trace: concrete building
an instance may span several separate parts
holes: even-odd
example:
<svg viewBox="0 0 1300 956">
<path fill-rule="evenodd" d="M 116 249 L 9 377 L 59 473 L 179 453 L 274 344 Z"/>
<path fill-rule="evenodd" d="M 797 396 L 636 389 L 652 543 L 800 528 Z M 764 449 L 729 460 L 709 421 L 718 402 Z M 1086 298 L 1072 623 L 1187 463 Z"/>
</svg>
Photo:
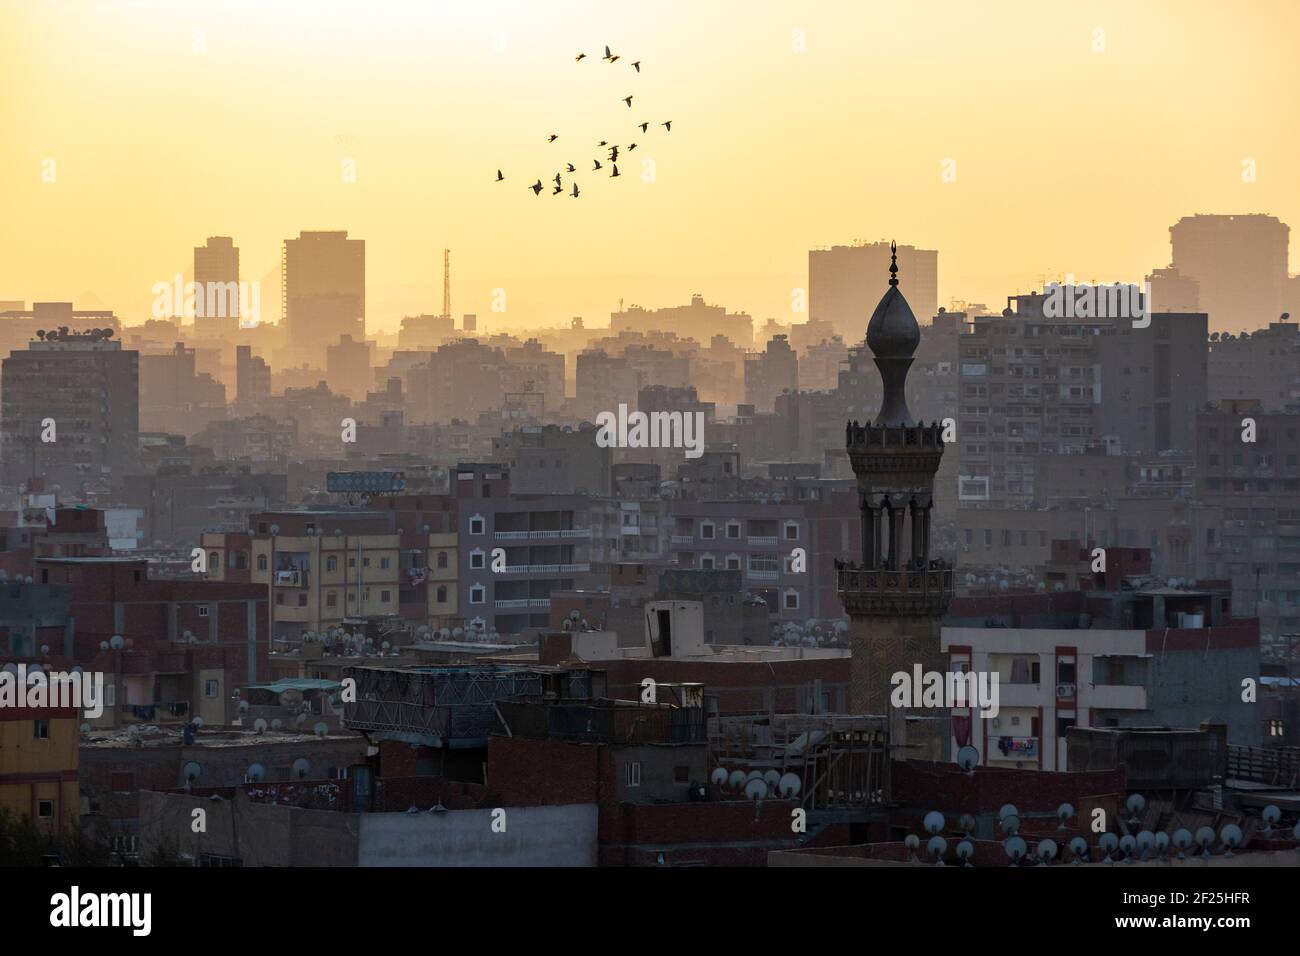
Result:
<svg viewBox="0 0 1300 956">
<path fill-rule="evenodd" d="M 63 330 L 41 331 L 26 350 L 16 351 L 3 360 L 0 387 L 0 452 L 8 479 L 15 482 L 39 475 L 68 489 L 106 484 L 126 473 L 136 460 L 139 428 L 139 355 L 111 339 L 112 330 L 93 330 L 82 333 Z"/>
<path fill-rule="evenodd" d="M 288 349 L 293 356 L 310 360 L 319 367 L 324 358 L 325 346 L 348 334 L 357 342 L 364 341 L 366 332 L 365 240 L 349 239 L 346 231 L 303 232 L 298 238 L 284 240 L 282 261 L 283 283 L 283 316 L 290 342 Z"/>
<path fill-rule="evenodd" d="M 228 341 L 232 340 L 241 324 L 239 283 L 240 279 L 239 252 L 231 237 L 209 237 L 204 245 L 193 249 L 193 266 L 194 282 L 204 293 L 196 297 L 195 335 L 202 338 L 218 338 Z M 219 294 L 208 296 L 207 289 L 219 290 Z M 212 303 L 217 306 L 209 312 L 208 303 Z"/>
<path fill-rule="evenodd" d="M 883 242 L 842 245 L 810 250 L 808 256 L 808 312 L 810 320 L 830 321 L 835 332 L 850 346 L 862 342 L 863 324 L 877 298 L 877 277 L 886 273 L 890 262 L 891 244 Z M 938 307 L 938 252 L 905 245 L 897 247 L 903 293 L 915 306 L 916 313 L 924 317 L 934 316 Z"/>
<path fill-rule="evenodd" d="M 797 391 L 799 387 L 799 361 L 784 335 L 774 336 L 767 344 L 765 351 L 752 358 L 747 358 L 744 365 L 745 403 L 753 405 L 756 411 L 765 412 L 773 409 L 776 398 L 785 392 Z"/>
<path fill-rule="evenodd" d="M 6 706 L 0 709 L 0 808 L 20 819 L 25 818 L 38 830 L 49 835 L 67 836 L 76 833 L 80 813 L 78 748 L 80 716 L 75 707 L 61 708 L 57 707 L 35 708 Z"/>
<path fill-rule="evenodd" d="M 1182 218 L 1169 229 L 1172 249 L 1172 267 L 1181 275 L 1195 281 L 1198 288 L 1199 311 L 1208 313 L 1211 326 L 1217 331 L 1237 331 L 1258 327 L 1261 323 L 1274 320 L 1287 309 L 1289 226 L 1270 215 L 1198 215 Z"/>
<path fill-rule="evenodd" d="M 144 431 L 179 434 L 189 438 L 213 422 L 226 419 L 226 388 L 209 374 L 197 372 L 195 350 L 178 341 L 169 351 L 157 353 L 144 353 L 139 356 L 139 428 Z"/>
<path fill-rule="evenodd" d="M 270 398 L 271 394 L 271 371 L 265 360 L 259 356 L 253 356 L 251 346 L 241 345 L 236 347 L 236 392 L 235 401 L 242 405 L 252 405 Z"/>
<path fill-rule="evenodd" d="M 706 304 L 702 294 L 693 294 L 689 305 L 647 310 L 635 304 L 623 311 L 611 313 L 610 327 L 616 333 L 624 331 L 643 332 L 660 331 L 674 333 L 683 338 L 693 338 L 703 343 L 716 336 L 722 336 L 739 346 L 748 347 L 753 341 L 753 323 L 750 315 L 743 313 L 728 313 L 725 307 Z M 665 381 L 654 384 L 670 384 Z"/>
<path fill-rule="evenodd" d="M 1284 320 L 1269 323 L 1267 327 L 1236 335 L 1216 333 L 1210 337 L 1208 368 L 1208 399 L 1213 402 L 1257 400 L 1264 411 L 1279 412 L 1300 408 L 1300 325 Z"/>
</svg>

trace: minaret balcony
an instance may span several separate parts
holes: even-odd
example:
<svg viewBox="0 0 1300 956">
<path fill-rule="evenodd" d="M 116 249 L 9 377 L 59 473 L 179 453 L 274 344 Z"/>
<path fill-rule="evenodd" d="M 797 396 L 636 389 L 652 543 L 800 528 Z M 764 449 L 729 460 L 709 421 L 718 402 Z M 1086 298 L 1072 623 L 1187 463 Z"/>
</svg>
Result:
<svg viewBox="0 0 1300 956">
<path fill-rule="evenodd" d="M 946 613 L 954 593 L 954 573 L 951 568 L 918 570 L 863 569 L 853 565 L 844 565 L 837 570 L 838 593 L 849 616 L 941 616 Z"/>
</svg>

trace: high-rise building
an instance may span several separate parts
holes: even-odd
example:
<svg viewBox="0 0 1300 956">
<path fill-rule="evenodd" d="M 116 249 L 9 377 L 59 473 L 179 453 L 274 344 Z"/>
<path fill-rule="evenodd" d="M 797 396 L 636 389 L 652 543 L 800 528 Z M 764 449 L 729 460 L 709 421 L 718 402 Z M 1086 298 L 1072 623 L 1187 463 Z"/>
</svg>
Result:
<svg viewBox="0 0 1300 956">
<path fill-rule="evenodd" d="M 757 411 L 772 411 L 776 397 L 787 391 L 796 391 L 799 387 L 799 364 L 797 355 L 791 348 L 785 335 L 776 335 L 767 344 L 765 351 L 744 361 L 745 403 L 754 405 Z"/>
<path fill-rule="evenodd" d="M 900 754 L 922 759 L 948 759 L 948 712 L 943 708 L 895 707 L 891 699 L 892 675 L 936 672 L 942 674 L 948 670 L 940 642 L 941 622 L 951 602 L 953 590 L 952 570 L 930 561 L 934 479 L 944 452 L 941 424 L 921 425 L 914 420 L 906 402 L 906 376 L 921 338 L 920 327 L 898 285 L 896 260 L 890 263 L 890 288 L 880 300 L 867 327 L 866 342 L 874 355 L 883 385 L 883 401 L 875 422 L 846 426 L 846 444 L 857 481 L 862 527 L 860 563 L 847 563 L 839 570 L 839 593 L 851 623 L 851 692 L 853 713 L 890 716 L 890 744 Z"/>
<path fill-rule="evenodd" d="M 1289 285 L 1288 264 L 1289 226 L 1271 215 L 1254 214 L 1250 215 L 1197 215 L 1183 218 L 1170 228 L 1172 251 L 1172 268 L 1198 284 L 1199 311 L 1208 312 L 1211 329 L 1218 331 L 1239 331 L 1276 321 L 1285 309 Z M 1164 311 L 1164 306 L 1157 297 L 1156 306 Z"/>
<path fill-rule="evenodd" d="M 252 347 L 244 345 L 236 348 L 236 401 L 241 404 L 250 404 L 269 398 L 271 394 L 271 371 L 265 360 L 252 354 Z"/>
<path fill-rule="evenodd" d="M 809 251 L 809 320 L 827 320 L 850 347 L 861 342 L 863 323 L 875 299 L 877 276 L 884 274 L 890 263 L 891 245 L 883 242 L 843 245 Z M 898 245 L 896 253 L 902 275 L 900 289 L 916 307 L 917 312 L 928 319 L 935 315 L 938 305 L 938 251 Z"/>
<path fill-rule="evenodd" d="M 194 281 L 202 293 L 195 296 L 195 333 L 203 337 L 227 337 L 240 326 L 239 249 L 233 245 L 232 237 L 208 237 L 205 246 L 195 247 L 193 257 Z"/>
<path fill-rule="evenodd" d="M 103 483 L 126 473 L 137 460 L 139 423 L 139 357 L 136 351 L 123 349 L 120 342 L 111 339 L 112 330 L 94 329 L 79 333 L 62 329 L 38 332 L 38 340 L 4 358 L 0 394 L 0 457 L 12 481 L 42 475 L 71 489 L 87 483 Z"/>
<path fill-rule="evenodd" d="M 365 338 L 365 240 L 348 239 L 347 231 L 303 232 L 298 238 L 285 240 L 283 250 L 283 310 L 289 339 L 304 357 L 318 362 L 323 358 L 326 346 L 349 334 L 358 343 Z"/>
</svg>

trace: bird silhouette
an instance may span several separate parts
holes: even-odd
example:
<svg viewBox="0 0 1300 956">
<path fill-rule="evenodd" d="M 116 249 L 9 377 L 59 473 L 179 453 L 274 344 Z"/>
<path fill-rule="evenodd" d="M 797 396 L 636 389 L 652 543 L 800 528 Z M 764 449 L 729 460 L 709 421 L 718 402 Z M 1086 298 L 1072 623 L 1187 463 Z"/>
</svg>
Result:
<svg viewBox="0 0 1300 956">
<path fill-rule="evenodd" d="M 528 187 L 534 191 L 535 195 L 539 195 L 543 187 L 541 180 L 539 179 L 536 183 Z"/>
<path fill-rule="evenodd" d="M 623 101 L 626 103 L 629 108 L 631 108 L 633 98 L 632 94 L 627 97 L 625 97 Z"/>
<path fill-rule="evenodd" d="M 610 49 L 607 44 L 605 47 L 605 55 L 603 58 L 612 64 L 614 62 L 620 58 L 616 55 L 612 55 Z"/>
<path fill-rule="evenodd" d="M 636 61 L 631 64 L 638 73 L 640 72 L 640 61 Z"/>
<path fill-rule="evenodd" d="M 603 140 L 598 143 L 598 147 L 603 147 L 607 145 L 607 141 Z"/>
<path fill-rule="evenodd" d="M 501 170 L 498 168 L 496 179 L 497 182 L 503 181 L 504 178 Z"/>
<path fill-rule="evenodd" d="M 649 122 L 644 122 L 639 125 L 643 133 L 648 132 L 648 128 Z"/>
<path fill-rule="evenodd" d="M 637 144 L 636 143 L 632 143 L 628 146 L 627 151 L 630 152 L 636 148 Z"/>
<path fill-rule="evenodd" d="M 552 192 L 553 195 L 557 195 L 564 192 L 563 185 L 557 185 Z"/>
<path fill-rule="evenodd" d="M 611 64 L 615 62 L 620 58 L 618 55 L 613 55 L 615 56 L 610 57 L 609 61 Z"/>
<path fill-rule="evenodd" d="M 558 172 L 555 177 L 555 181 L 557 186 L 562 188 L 561 176 Z"/>
<path fill-rule="evenodd" d="M 579 198 L 579 188 L 576 182 L 573 185 L 572 198 Z"/>
<path fill-rule="evenodd" d="M 575 57 L 575 62 L 579 62 L 587 56 L 585 53 L 580 53 Z"/>
<path fill-rule="evenodd" d="M 592 171 L 598 170 L 602 168 L 602 164 L 597 160 L 593 160 L 594 165 Z"/>
<path fill-rule="evenodd" d="M 558 138 L 558 134 L 551 134 L 548 138 L 548 142 L 554 142 Z"/>
<path fill-rule="evenodd" d="M 613 166 L 613 171 L 610 178 L 614 178 L 620 175 L 616 162 Z"/>
<path fill-rule="evenodd" d="M 663 125 L 669 131 L 671 131 L 671 125 L 672 121 L 666 121 L 660 125 Z"/>
<path fill-rule="evenodd" d="M 619 148 L 617 144 L 611 146 L 609 159 L 614 162 L 617 162 Z"/>
<path fill-rule="evenodd" d="M 572 163 L 566 163 L 566 171 L 570 172 L 574 172 L 576 168 Z"/>
</svg>

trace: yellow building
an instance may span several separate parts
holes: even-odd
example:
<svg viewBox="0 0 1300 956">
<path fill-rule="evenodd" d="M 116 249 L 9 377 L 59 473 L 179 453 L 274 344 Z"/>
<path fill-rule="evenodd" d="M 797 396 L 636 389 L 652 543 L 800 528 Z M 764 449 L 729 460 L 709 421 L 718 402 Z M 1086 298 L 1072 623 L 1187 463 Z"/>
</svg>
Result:
<svg viewBox="0 0 1300 956">
<path fill-rule="evenodd" d="M 73 832 L 78 825 L 80 806 L 78 775 L 79 759 L 79 716 L 76 708 L 0 708 L 0 806 L 16 817 L 30 819 L 41 831 L 53 834 Z"/>
</svg>

